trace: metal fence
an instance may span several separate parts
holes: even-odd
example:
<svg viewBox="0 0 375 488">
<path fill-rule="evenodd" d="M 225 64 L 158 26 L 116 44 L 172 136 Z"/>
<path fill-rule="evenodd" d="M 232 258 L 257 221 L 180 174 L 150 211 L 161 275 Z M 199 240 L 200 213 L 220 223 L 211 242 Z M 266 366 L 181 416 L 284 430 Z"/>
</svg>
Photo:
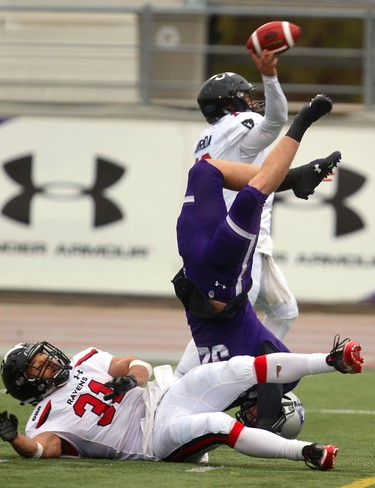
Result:
<svg viewBox="0 0 375 488">
<path fill-rule="evenodd" d="M 152 6 L 133 7 L 104 6 L 55 5 L 35 5 L 18 2 L 14 4 L 0 4 L 0 116 L 24 112 L 32 107 L 37 111 L 43 106 L 91 106 L 99 111 L 103 106 L 118 111 L 121 106 L 144 106 L 173 103 L 174 107 L 196 108 L 196 92 L 207 76 L 207 60 L 216 55 L 243 57 L 249 56 L 244 45 L 207 44 L 208 22 L 214 16 L 234 15 L 240 17 L 306 18 L 351 20 L 356 19 L 361 22 L 363 37 L 362 48 L 335 48 L 295 47 L 286 54 L 301 64 L 303 59 L 311 64 L 316 60 L 350 66 L 357 65 L 361 75 L 359 84 L 333 84 L 283 83 L 283 87 L 291 102 L 299 93 L 325 91 L 333 95 L 350 94 L 360 99 L 360 110 L 370 112 L 374 111 L 375 93 L 375 10 L 373 2 L 344 3 L 340 6 L 308 6 L 302 2 L 291 7 L 271 5 L 239 7 L 211 6 L 204 2 L 187 1 L 182 8 L 160 8 Z"/>
</svg>

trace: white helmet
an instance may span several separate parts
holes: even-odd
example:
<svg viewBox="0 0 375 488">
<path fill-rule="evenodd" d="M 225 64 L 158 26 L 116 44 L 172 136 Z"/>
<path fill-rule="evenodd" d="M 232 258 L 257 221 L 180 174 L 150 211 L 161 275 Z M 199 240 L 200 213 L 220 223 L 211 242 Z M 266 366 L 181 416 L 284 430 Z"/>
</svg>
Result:
<svg viewBox="0 0 375 488">
<path fill-rule="evenodd" d="M 278 418 L 272 426 L 272 431 L 281 436 L 288 439 L 295 439 L 301 431 L 305 416 L 304 409 L 301 401 L 293 392 L 289 392 L 283 395 L 279 414 Z M 248 427 L 256 427 L 257 419 L 257 399 L 256 396 L 252 398 L 249 398 L 241 404 L 241 408 L 235 415 L 238 420 Z"/>
<path fill-rule="evenodd" d="M 282 400 L 281 412 L 280 416 L 273 426 L 273 431 L 285 438 L 290 439 L 295 439 L 301 431 L 304 422 L 305 416 L 304 408 L 300 399 L 292 392 L 284 393 Z"/>
</svg>

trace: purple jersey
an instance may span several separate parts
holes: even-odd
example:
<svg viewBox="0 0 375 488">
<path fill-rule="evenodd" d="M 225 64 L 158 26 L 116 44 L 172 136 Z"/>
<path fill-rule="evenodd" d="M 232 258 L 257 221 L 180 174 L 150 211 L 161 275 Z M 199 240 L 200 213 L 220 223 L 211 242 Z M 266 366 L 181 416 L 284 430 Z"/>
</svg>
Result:
<svg viewBox="0 0 375 488">
<path fill-rule="evenodd" d="M 228 213 L 223 197 L 223 184 L 221 172 L 203 159 L 193 166 L 189 173 L 189 179 L 183 207 L 177 223 L 177 232 L 179 252 L 183 259 L 185 276 L 196 284 L 205 295 L 209 298 L 224 302 L 229 301 L 251 285 L 251 272 L 252 260 L 259 230 L 262 207 L 267 197 L 254 188 L 247 186 L 239 192 L 231 208 Z"/>
<path fill-rule="evenodd" d="M 252 186 L 247 186 L 238 193 L 228 213 L 223 196 L 223 178 L 221 172 L 205 160 L 201 160 L 192 167 L 189 173 L 188 184 L 183 206 L 177 225 L 177 235 L 179 251 L 182 258 L 185 277 L 194 283 L 206 297 L 227 303 L 251 286 L 251 276 L 252 260 L 260 226 L 262 209 L 267 197 Z M 289 351 L 269 330 L 262 325 L 248 301 L 232 318 L 198 319 L 187 312 L 188 322 L 202 362 L 212 362 L 243 354 L 260 355 L 259 347 L 262 342 L 268 341 L 281 351 Z"/>
</svg>

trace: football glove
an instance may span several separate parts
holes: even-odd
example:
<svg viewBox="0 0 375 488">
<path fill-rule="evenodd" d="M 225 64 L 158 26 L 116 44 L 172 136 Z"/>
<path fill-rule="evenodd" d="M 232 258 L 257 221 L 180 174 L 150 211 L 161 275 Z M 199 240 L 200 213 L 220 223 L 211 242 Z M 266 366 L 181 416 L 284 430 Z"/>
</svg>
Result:
<svg viewBox="0 0 375 488">
<path fill-rule="evenodd" d="M 105 385 L 113 390 L 112 392 L 104 396 L 104 400 L 113 400 L 116 396 L 122 395 L 126 393 L 137 386 L 137 382 L 134 376 L 129 375 L 124 377 L 118 377 L 106 383 Z"/>
<path fill-rule="evenodd" d="M 0 413 L 0 436 L 3 441 L 12 442 L 17 436 L 18 420 L 16 416 L 12 414 L 8 414 L 7 410 Z"/>
</svg>

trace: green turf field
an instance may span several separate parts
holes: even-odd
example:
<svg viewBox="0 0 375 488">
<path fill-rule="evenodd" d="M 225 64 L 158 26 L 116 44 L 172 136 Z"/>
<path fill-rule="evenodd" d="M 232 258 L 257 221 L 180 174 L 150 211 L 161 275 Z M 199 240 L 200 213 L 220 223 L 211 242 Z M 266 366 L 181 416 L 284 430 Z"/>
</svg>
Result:
<svg viewBox="0 0 375 488">
<path fill-rule="evenodd" d="M 0 488 L 73 488 L 77 487 L 108 488 L 140 487 L 144 488 L 183 487 L 201 487 L 230 488 L 235 487 L 264 488 L 308 488 L 313 487 L 326 488 L 360 488 L 375 487 L 375 369 L 357 375 L 331 374 L 304 378 L 294 392 L 302 399 L 306 412 L 305 425 L 299 437 L 305 440 L 336 444 L 340 450 L 334 470 L 327 472 L 313 471 L 307 468 L 303 462 L 257 459 L 245 457 L 228 448 L 222 447 L 210 453 L 210 460 L 207 466 L 192 464 L 175 464 L 159 462 L 93 460 L 89 459 L 69 460 L 25 460 L 18 457 L 7 443 L 0 441 Z M 21 406 L 2 391 L 0 395 L 1 410 L 7 409 L 19 417 L 21 432 L 31 409 L 27 406 Z"/>
</svg>

